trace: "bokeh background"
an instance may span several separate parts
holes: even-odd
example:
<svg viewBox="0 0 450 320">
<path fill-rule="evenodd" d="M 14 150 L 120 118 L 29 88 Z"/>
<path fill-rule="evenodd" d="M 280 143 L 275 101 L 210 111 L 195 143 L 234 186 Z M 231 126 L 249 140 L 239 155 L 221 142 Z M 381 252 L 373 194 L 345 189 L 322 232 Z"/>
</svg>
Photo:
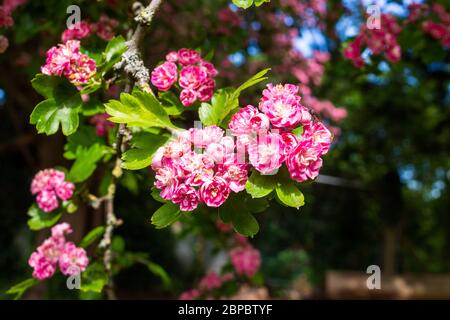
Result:
<svg viewBox="0 0 450 320">
<path fill-rule="evenodd" d="M 366 1 L 274 0 L 259 7 L 243 10 L 224 0 L 165 0 L 144 42 L 144 56 L 147 67 L 152 68 L 171 50 L 184 47 L 201 48 L 203 52 L 214 52 L 213 61 L 220 73 L 217 79 L 219 86 L 238 85 L 261 68 L 270 67 L 269 81 L 301 84 L 303 102 L 328 123 L 335 135 L 335 143 L 326 158 L 318 181 L 302 187 L 307 204 L 298 211 L 274 204 L 258 217 L 262 229 L 251 242 L 261 253 L 262 260 L 260 285 L 271 298 L 394 297 L 433 297 L 450 298 L 450 98 L 449 47 L 444 45 L 442 36 L 424 31 L 423 20 L 439 20 L 435 14 L 409 23 L 411 1 Z M 33 200 L 29 190 L 31 179 L 39 169 L 69 164 L 62 156 L 65 138 L 60 133 L 52 136 L 38 135 L 28 116 L 41 98 L 31 87 L 30 81 L 44 62 L 46 50 L 58 43 L 67 18 L 66 9 L 71 3 L 80 5 L 83 20 L 98 21 L 104 16 L 117 20 L 110 32 L 126 36 L 126 30 L 133 26 L 131 10 L 132 1 L 109 1 L 29 0 L 22 3 L 10 14 L 14 22 L 0 24 L 1 45 L 9 44 L 0 57 L 0 296 L 13 284 L 31 275 L 27 259 L 36 246 L 47 234 L 28 231 L 26 213 Z M 165 269 L 172 281 L 166 286 L 141 263 L 125 267 L 115 276 L 119 298 L 177 298 L 180 293 L 195 285 L 214 261 L 214 251 L 208 250 L 211 240 L 193 231 L 189 237 L 173 229 L 156 230 L 150 223 L 151 214 L 160 206 L 150 196 L 149 172 L 144 170 L 136 175 L 125 175 L 117 192 L 117 214 L 125 222 L 117 231 L 116 245 L 119 249 L 145 253 Z M 366 7 L 377 2 L 383 12 L 395 16 L 402 30 L 397 38 L 401 51 L 401 60 L 394 62 L 367 49 L 362 51 L 365 67 L 359 68 L 343 56 L 343 49 L 355 37 L 366 20 Z M 103 220 L 102 213 L 82 206 L 78 212 L 65 218 L 73 224 L 76 240 Z M 30 298 L 77 298 L 80 294 L 64 289 L 64 279 L 56 277 L 26 294 Z M 359 287 L 369 265 L 380 265 L 387 287 L 377 294 Z M 245 94 L 242 102 L 256 104 L 263 85 Z M 104 48 L 107 42 L 98 37 L 90 39 L 90 47 Z M 450 4 L 445 1 L 413 1 L 420 4 L 440 4 L 450 13 Z M 411 283 L 420 285 L 425 290 L 417 293 Z M 395 284 L 395 279 L 403 281 L 405 291 Z M 93 187 L 101 182 L 93 178 Z"/>
</svg>

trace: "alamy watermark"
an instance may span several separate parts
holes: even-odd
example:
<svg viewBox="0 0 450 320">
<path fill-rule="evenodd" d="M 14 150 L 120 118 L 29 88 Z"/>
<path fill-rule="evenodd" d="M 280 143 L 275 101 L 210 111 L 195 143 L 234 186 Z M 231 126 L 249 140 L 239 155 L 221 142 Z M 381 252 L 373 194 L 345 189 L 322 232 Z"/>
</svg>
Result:
<svg viewBox="0 0 450 320">
<path fill-rule="evenodd" d="M 71 5 L 67 7 L 66 13 L 71 15 L 67 18 L 66 23 L 66 25 L 68 29 L 78 29 L 80 28 L 81 16 L 81 10 L 79 6 L 75 5 Z"/>
<path fill-rule="evenodd" d="M 377 265 L 371 265 L 367 267 L 366 272 L 366 273 L 371 275 L 366 279 L 366 285 L 369 290 L 377 289 L 381 289 L 381 270 L 379 266 Z"/>
<path fill-rule="evenodd" d="M 367 29 L 372 30 L 376 29 L 377 30 L 381 29 L 381 9 L 379 5 L 369 5 L 367 9 L 368 18 L 366 22 Z"/>
<path fill-rule="evenodd" d="M 79 267 L 77 266 L 70 266 L 68 270 L 67 270 L 69 274 L 72 274 L 67 278 L 66 282 L 66 286 L 69 290 L 73 290 L 75 289 L 80 290 L 81 286 L 81 271 Z"/>
</svg>

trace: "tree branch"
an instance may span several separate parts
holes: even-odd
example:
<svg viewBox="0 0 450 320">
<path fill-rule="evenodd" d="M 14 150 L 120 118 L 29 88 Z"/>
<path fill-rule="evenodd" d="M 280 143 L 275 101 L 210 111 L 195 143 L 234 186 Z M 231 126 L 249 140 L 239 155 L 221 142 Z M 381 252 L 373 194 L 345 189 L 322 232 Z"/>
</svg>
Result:
<svg viewBox="0 0 450 320">
<path fill-rule="evenodd" d="M 152 0 L 148 6 L 144 8 L 140 2 L 136 2 L 133 4 L 133 8 L 135 15 L 135 20 L 139 23 L 130 40 L 127 41 L 128 50 L 124 53 L 120 62 L 116 64 L 114 68 L 117 70 L 123 69 L 126 74 L 143 90 L 149 93 L 154 94 L 149 85 L 150 79 L 150 71 L 146 68 L 141 56 L 139 49 L 140 42 L 143 39 L 148 28 L 151 24 L 153 17 L 155 13 L 163 1 L 164 0 Z"/>
<path fill-rule="evenodd" d="M 152 0 L 150 4 L 144 8 L 140 2 L 134 3 L 133 8 L 135 19 L 139 24 L 127 43 L 128 49 L 123 55 L 121 61 L 115 65 L 115 70 L 123 70 L 131 81 L 125 88 L 125 92 L 129 93 L 132 89 L 132 83 L 137 84 L 142 90 L 154 94 L 149 85 L 150 78 L 149 71 L 145 66 L 139 51 L 139 45 L 144 36 L 145 32 L 144 28 L 150 26 L 153 16 L 163 0 Z M 120 124 L 117 134 L 115 146 L 116 151 L 116 155 L 114 167 L 112 171 L 113 178 L 108 188 L 108 193 L 105 198 L 106 228 L 105 232 L 99 247 L 105 249 L 103 259 L 104 266 L 108 276 L 108 283 L 105 290 L 108 299 L 112 300 L 116 299 L 114 288 L 113 274 L 112 269 L 112 250 L 111 245 L 115 227 L 121 224 L 121 220 L 117 219 L 114 210 L 114 202 L 117 180 L 122 174 L 122 155 L 131 136 L 129 131 L 124 124 Z"/>
</svg>

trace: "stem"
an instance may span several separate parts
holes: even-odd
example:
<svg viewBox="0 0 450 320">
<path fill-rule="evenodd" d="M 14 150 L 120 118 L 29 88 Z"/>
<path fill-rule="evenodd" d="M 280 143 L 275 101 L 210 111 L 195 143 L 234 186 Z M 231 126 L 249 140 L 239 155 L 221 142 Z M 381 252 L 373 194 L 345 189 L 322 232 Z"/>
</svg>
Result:
<svg viewBox="0 0 450 320">
<path fill-rule="evenodd" d="M 143 38 L 145 33 L 144 27 L 150 25 L 153 17 L 162 0 L 152 0 L 150 4 L 144 8 L 141 3 L 137 2 L 133 5 L 136 17 L 135 19 L 139 24 L 130 39 L 127 43 L 128 47 L 127 51 L 123 54 L 122 60 L 115 66 L 116 70 L 123 69 L 131 81 L 126 87 L 124 91 L 127 93 L 131 92 L 133 82 L 143 90 L 153 94 L 149 84 L 150 79 L 149 75 L 149 71 L 144 65 L 139 50 L 139 44 Z M 108 300 L 115 300 L 116 298 L 114 287 L 112 264 L 113 257 L 111 244 L 115 228 L 121 224 L 121 220 L 117 219 L 114 208 L 114 202 L 117 180 L 122 175 L 121 158 L 129 138 L 129 132 L 124 123 L 120 124 L 118 130 L 115 145 L 116 153 L 115 164 L 112 173 L 113 178 L 108 188 L 108 193 L 105 199 L 106 229 L 99 247 L 104 249 L 103 261 L 108 278 L 108 282 L 105 289 Z"/>
</svg>

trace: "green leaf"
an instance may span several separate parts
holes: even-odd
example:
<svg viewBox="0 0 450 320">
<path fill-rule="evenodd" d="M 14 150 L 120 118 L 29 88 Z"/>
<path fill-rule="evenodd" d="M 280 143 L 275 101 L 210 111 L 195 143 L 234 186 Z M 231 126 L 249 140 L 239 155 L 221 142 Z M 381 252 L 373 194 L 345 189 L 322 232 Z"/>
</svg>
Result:
<svg viewBox="0 0 450 320">
<path fill-rule="evenodd" d="M 276 186 L 276 181 L 275 176 L 271 175 L 261 175 L 258 171 L 253 171 L 246 184 L 246 191 L 254 198 L 261 198 L 266 196 L 274 190 Z"/>
<path fill-rule="evenodd" d="M 127 50 L 127 46 L 126 41 L 122 36 L 118 36 L 113 38 L 113 39 L 109 41 L 104 53 L 104 63 L 101 67 L 103 74 L 112 68 L 116 63 L 120 61 L 123 53 Z"/>
<path fill-rule="evenodd" d="M 221 122 L 232 109 L 238 106 L 238 100 L 233 103 L 228 102 L 232 95 L 233 90 L 230 88 L 225 89 L 220 89 L 215 92 L 211 101 L 211 104 L 207 103 L 202 103 L 199 109 L 199 117 L 204 126 L 219 125 Z"/>
<path fill-rule="evenodd" d="M 78 114 L 80 110 L 81 103 L 81 99 L 79 99 L 80 103 L 78 103 L 78 98 L 68 101 L 64 104 L 60 104 L 56 101 L 52 99 L 45 100 L 38 104 L 33 111 L 30 117 L 30 123 L 35 124 L 38 131 L 38 133 L 44 133 L 48 135 L 51 135 L 57 132 L 60 124 L 64 135 L 69 135 L 75 132 L 79 124 L 79 119 Z"/>
<path fill-rule="evenodd" d="M 256 6 L 258 7 L 265 3 L 267 3 L 271 1 L 269 0 L 254 0 L 255 7 Z"/>
<path fill-rule="evenodd" d="M 96 77 L 92 77 L 87 84 L 83 86 L 82 91 L 81 89 L 80 94 L 91 94 L 95 92 L 101 88 L 102 87 L 102 83 L 101 80 Z"/>
<path fill-rule="evenodd" d="M 68 180 L 77 183 L 82 182 L 89 178 L 95 170 L 97 166 L 97 162 L 101 160 L 105 154 L 109 152 L 107 148 L 99 144 L 94 144 L 87 149 L 79 145 L 76 151 L 76 159 L 71 168 L 68 176 Z"/>
<path fill-rule="evenodd" d="M 269 78 L 265 77 L 265 76 L 270 69 L 271 68 L 266 68 L 253 76 L 241 85 L 234 91 L 233 95 L 237 98 L 238 98 L 241 92 Z"/>
<path fill-rule="evenodd" d="M 300 126 L 292 130 L 292 133 L 298 138 L 300 138 L 302 135 L 304 130 L 303 126 Z"/>
<path fill-rule="evenodd" d="M 158 95 L 162 103 L 162 104 L 168 115 L 179 115 L 187 109 L 182 105 L 182 104 L 178 97 L 172 92 L 171 91 L 167 91 L 165 92 L 159 92 Z"/>
<path fill-rule="evenodd" d="M 253 0 L 233 0 L 233 3 L 237 6 L 241 8 L 246 9 L 250 7 L 253 3 Z"/>
<path fill-rule="evenodd" d="M 107 284 L 108 280 L 106 272 L 102 264 L 95 262 L 88 266 L 86 270 L 82 273 L 80 291 L 85 292 L 90 291 L 100 293 L 103 289 L 106 284 Z"/>
<path fill-rule="evenodd" d="M 259 226 L 257 221 L 252 214 L 252 212 L 259 212 L 265 210 L 269 204 L 263 199 L 252 199 L 244 193 L 239 193 L 237 194 L 233 194 L 219 209 L 219 215 L 223 222 L 233 224 L 235 230 L 245 236 L 254 236 L 259 230 Z"/>
<path fill-rule="evenodd" d="M 302 193 L 298 188 L 293 182 L 287 182 L 285 183 L 279 183 L 276 188 L 276 193 L 279 200 L 284 204 L 288 206 L 297 208 L 298 209 L 302 206 L 304 205 L 304 197 Z"/>
<path fill-rule="evenodd" d="M 64 157 L 69 160 L 73 160 L 76 159 L 76 154 L 77 150 L 80 146 L 86 149 L 90 147 L 95 144 L 103 144 L 103 139 L 97 135 L 95 131 L 95 127 L 91 126 L 81 126 L 75 133 L 71 135 L 67 138 L 67 142 L 64 147 Z"/>
<path fill-rule="evenodd" d="M 237 88 L 237 89 L 230 88 L 220 89 L 216 91 L 210 103 L 202 103 L 199 109 L 199 117 L 204 126 L 215 125 L 220 125 L 225 126 L 224 120 L 228 119 L 228 115 L 239 107 L 239 101 L 238 99 L 242 91 L 258 83 L 267 79 L 268 78 L 263 76 L 271 69 L 264 69 L 256 74 Z"/>
<path fill-rule="evenodd" d="M 30 218 L 28 221 L 28 225 L 30 229 L 35 231 L 50 227 L 57 223 L 61 216 L 61 212 L 55 211 L 47 213 L 38 208 L 36 204 L 33 204 L 28 211 Z"/>
<path fill-rule="evenodd" d="M 260 213 L 266 210 L 269 206 L 267 199 L 258 199 L 254 198 L 256 199 L 248 199 L 247 204 L 247 205 L 249 209 L 252 213 Z"/>
<path fill-rule="evenodd" d="M 15 295 L 14 299 L 16 300 L 20 299 L 27 290 L 40 282 L 37 279 L 33 278 L 29 278 L 13 286 L 5 292 L 8 294 Z"/>
<path fill-rule="evenodd" d="M 125 249 L 125 241 L 122 237 L 118 236 L 114 236 L 112 241 L 112 245 L 111 246 L 113 251 L 117 253 L 124 253 Z"/>
<path fill-rule="evenodd" d="M 62 83 L 62 79 L 60 77 L 54 76 L 50 76 L 42 74 L 37 74 L 34 79 L 32 79 L 31 83 L 34 89 L 45 98 L 54 98 L 54 94 L 55 88 L 56 88 Z"/>
<path fill-rule="evenodd" d="M 168 128 L 167 127 L 176 128 L 171 122 L 161 103 L 156 98 L 150 94 L 145 92 L 136 91 L 131 95 L 123 92 L 120 96 L 120 101 L 112 100 L 105 105 L 106 112 L 111 116 L 110 121 L 117 123 L 125 123 L 129 126 L 137 126 L 145 128 L 154 127 Z"/>
<path fill-rule="evenodd" d="M 253 237 L 259 230 L 259 225 L 257 221 L 252 214 L 242 212 L 241 214 L 233 215 L 233 220 L 232 222 L 234 227 L 236 231 L 243 235 Z"/>
<path fill-rule="evenodd" d="M 79 246 L 83 248 L 87 248 L 90 245 L 96 240 L 103 235 L 105 231 L 105 227 L 103 226 L 98 226 L 90 231 L 86 236 L 85 235 L 81 241 L 80 240 Z"/>
<path fill-rule="evenodd" d="M 155 187 L 152 187 L 151 190 L 151 196 L 157 201 L 162 203 L 166 203 L 168 201 L 164 199 L 160 196 L 160 190 Z"/>
<path fill-rule="evenodd" d="M 169 137 L 166 135 L 158 135 L 146 132 L 141 132 L 134 135 L 131 141 L 131 145 L 133 148 L 125 152 L 122 157 L 123 162 L 122 167 L 129 170 L 136 170 L 144 168 L 151 164 L 152 158 L 157 149 L 163 145 L 168 141 Z"/>
<path fill-rule="evenodd" d="M 82 104 L 81 97 L 79 93 L 75 87 L 69 83 L 66 79 L 38 74 L 32 81 L 32 85 L 38 93 L 48 98 L 37 105 L 30 116 L 30 123 L 35 124 L 39 134 L 40 132 L 49 135 L 56 133 L 61 125 L 62 131 L 64 135 L 69 135 L 73 133 L 77 130 L 79 123 L 78 113 L 80 112 Z"/>
<path fill-rule="evenodd" d="M 145 264 L 149 271 L 160 278 L 163 283 L 164 286 L 167 287 L 169 286 L 171 282 L 170 278 L 168 274 L 164 269 L 163 267 L 153 262 L 147 260 L 144 264 Z"/>
<path fill-rule="evenodd" d="M 181 214 L 180 210 L 178 205 L 168 202 L 159 208 L 153 215 L 151 219 L 152 222 L 158 229 L 167 227 L 180 218 Z"/>
</svg>

